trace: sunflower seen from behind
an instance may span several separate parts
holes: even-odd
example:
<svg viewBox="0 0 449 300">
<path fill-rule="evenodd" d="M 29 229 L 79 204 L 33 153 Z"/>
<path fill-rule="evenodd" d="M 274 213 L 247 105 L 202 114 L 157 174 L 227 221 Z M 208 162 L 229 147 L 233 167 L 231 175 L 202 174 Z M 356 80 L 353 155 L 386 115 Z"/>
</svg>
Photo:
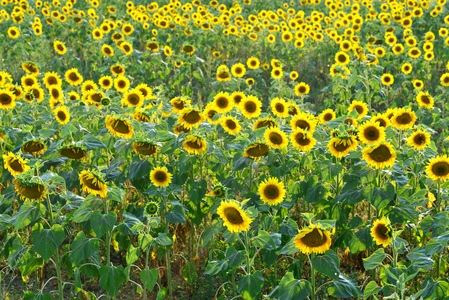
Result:
<svg viewBox="0 0 449 300">
<path fill-rule="evenodd" d="M 239 204 L 236 200 L 222 200 L 217 210 L 217 213 L 223 221 L 228 230 L 232 233 L 237 232 L 244 232 L 248 231 L 253 220 L 248 215 Z"/>
<path fill-rule="evenodd" d="M 330 249 L 331 243 L 332 243 L 329 231 L 321 229 L 321 225 L 319 222 L 318 225 L 311 224 L 310 227 L 301 229 L 294 239 L 294 243 L 296 247 L 300 252 L 304 254 L 309 255 L 313 253 L 318 254 L 323 254 Z"/>
<path fill-rule="evenodd" d="M 270 206 L 279 204 L 284 200 L 286 195 L 286 191 L 285 186 L 283 182 L 274 177 L 271 177 L 260 183 L 258 188 L 258 192 L 262 201 L 266 204 L 270 205 Z"/>
<path fill-rule="evenodd" d="M 261 142 L 256 142 L 252 143 L 246 147 L 244 154 L 245 157 L 249 157 L 255 159 L 253 160 L 258 160 L 262 157 L 268 155 L 270 148 L 267 143 L 260 141 Z"/>
<path fill-rule="evenodd" d="M 375 220 L 372 227 L 370 231 L 370 233 L 377 245 L 381 245 L 385 247 L 389 246 L 391 239 L 393 235 L 390 222 L 389 219 L 384 217 L 385 218 Z"/>
<path fill-rule="evenodd" d="M 173 174 L 169 173 L 166 167 L 155 167 L 150 173 L 150 181 L 157 187 L 166 187 L 171 183 Z"/>
</svg>

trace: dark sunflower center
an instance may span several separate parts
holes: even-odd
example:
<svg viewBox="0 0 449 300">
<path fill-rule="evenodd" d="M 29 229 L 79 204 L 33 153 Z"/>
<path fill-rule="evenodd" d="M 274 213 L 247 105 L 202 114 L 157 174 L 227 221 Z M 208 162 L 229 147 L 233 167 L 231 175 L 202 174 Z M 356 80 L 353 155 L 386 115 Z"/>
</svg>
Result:
<svg viewBox="0 0 449 300">
<path fill-rule="evenodd" d="M 378 122 L 380 127 L 386 127 L 387 124 L 386 124 L 385 120 L 381 119 L 376 119 L 375 122 Z"/>
<path fill-rule="evenodd" d="M 105 79 L 103 81 L 102 80 L 103 86 L 110 86 L 111 85 L 111 81 L 109 79 Z"/>
<path fill-rule="evenodd" d="M 130 104 L 135 106 L 136 105 L 139 103 L 140 99 L 138 96 L 139 95 L 133 94 L 132 94 L 128 96 L 128 101 Z"/>
<path fill-rule="evenodd" d="M 32 89 L 31 92 L 32 92 L 35 99 L 39 99 L 40 97 L 40 91 L 37 89 Z"/>
<path fill-rule="evenodd" d="M 0 100 L 1 104 L 5 105 L 9 105 L 13 101 L 11 96 L 5 93 L 1 94 L 0 95 Z"/>
<path fill-rule="evenodd" d="M 63 45 L 59 44 L 58 43 L 57 48 L 59 51 L 64 51 L 64 49 Z"/>
<path fill-rule="evenodd" d="M 384 81 L 388 83 L 388 82 L 392 81 L 391 80 L 390 76 L 385 76 L 384 79 Z"/>
<path fill-rule="evenodd" d="M 30 86 L 34 85 L 35 81 L 33 79 L 27 78 L 29 79 L 26 79 L 24 83 L 25 83 L 26 86 Z"/>
<path fill-rule="evenodd" d="M 421 98 L 421 101 L 425 104 L 430 104 L 430 99 L 427 95 L 423 95 Z"/>
<path fill-rule="evenodd" d="M 58 99 L 60 95 L 59 91 L 57 89 L 53 89 L 51 95 L 52 93 L 52 97 L 56 99 Z"/>
<path fill-rule="evenodd" d="M 79 80 L 79 76 L 75 73 L 73 72 L 69 74 L 68 78 L 72 81 L 77 81 Z"/>
<path fill-rule="evenodd" d="M 229 76 L 228 72 L 224 71 L 222 72 L 220 72 L 218 76 L 220 79 L 227 79 Z"/>
<path fill-rule="evenodd" d="M 426 137 L 425 135 L 420 133 L 420 134 L 415 135 L 413 140 L 416 145 L 422 145 L 426 143 Z"/>
<path fill-rule="evenodd" d="M 191 124 L 195 124 L 201 120 L 201 117 L 197 111 L 192 111 L 184 115 L 183 119 L 188 123 Z"/>
<path fill-rule="evenodd" d="M 121 79 L 118 83 L 118 87 L 122 89 L 126 87 L 126 82 L 122 80 Z"/>
<path fill-rule="evenodd" d="M 449 83 L 449 76 L 445 76 L 443 79 L 443 81 L 446 85 L 447 84 Z"/>
<path fill-rule="evenodd" d="M 412 120 L 412 118 L 410 114 L 406 112 L 407 113 L 404 113 L 400 115 L 396 118 L 397 123 L 405 125 L 410 123 Z"/>
<path fill-rule="evenodd" d="M 376 127 L 372 126 L 368 126 L 364 131 L 364 136 L 367 140 L 374 141 L 378 139 L 379 139 L 380 134 L 379 130 Z"/>
<path fill-rule="evenodd" d="M 418 50 L 415 49 L 411 51 L 411 54 L 414 55 L 418 55 L 419 51 L 418 53 Z"/>
<path fill-rule="evenodd" d="M 224 214 L 227 219 L 227 221 L 231 223 L 232 224 L 238 225 L 243 223 L 244 221 L 239 211 L 235 208 L 231 207 L 228 207 L 224 209 Z"/>
<path fill-rule="evenodd" d="M 388 161 L 392 156 L 392 155 L 389 148 L 388 147 L 384 145 L 380 145 L 370 153 L 369 154 L 370 158 L 375 161 L 380 163 L 383 162 Z"/>
<path fill-rule="evenodd" d="M 362 114 L 364 111 L 364 107 L 360 105 L 357 105 L 353 108 L 355 108 L 358 113 L 358 114 Z"/>
<path fill-rule="evenodd" d="M 226 125 L 229 129 L 233 130 L 237 127 L 236 123 L 232 120 L 226 120 Z"/>
<path fill-rule="evenodd" d="M 343 152 L 347 150 L 352 145 L 350 140 L 349 140 L 345 142 L 336 142 L 334 143 L 334 147 L 337 152 Z"/>
<path fill-rule="evenodd" d="M 113 68 L 113 71 L 117 74 L 121 74 L 123 70 L 122 67 L 117 66 Z"/>
<path fill-rule="evenodd" d="M 284 112 L 285 108 L 283 104 L 279 103 L 278 102 L 275 106 L 276 111 L 282 113 Z"/>
<path fill-rule="evenodd" d="M 50 77 L 47 79 L 47 83 L 50 85 L 56 85 L 57 83 L 57 79 L 54 77 Z"/>
<path fill-rule="evenodd" d="M 216 100 L 217 106 L 221 108 L 225 108 L 227 107 L 229 103 L 228 99 L 224 97 L 221 97 Z"/>
<path fill-rule="evenodd" d="M 44 186 L 39 184 L 34 184 L 34 185 L 22 187 L 24 188 L 21 190 L 21 194 L 27 198 L 30 199 L 40 199 L 45 190 Z"/>
<path fill-rule="evenodd" d="M 87 154 L 83 149 L 75 147 L 71 147 L 69 148 L 63 149 L 59 152 L 61 155 L 71 159 L 79 159 L 83 158 Z"/>
<path fill-rule="evenodd" d="M 311 247 L 319 247 L 325 244 L 327 240 L 326 236 L 324 235 L 320 229 L 314 228 L 311 232 L 302 237 L 301 240 L 306 246 Z"/>
<path fill-rule="evenodd" d="M 236 104 L 240 103 L 243 98 L 241 95 L 235 95 L 233 99 L 234 99 L 234 101 Z"/>
<path fill-rule="evenodd" d="M 174 101 L 174 105 L 178 110 L 182 110 L 185 106 L 184 107 L 184 102 L 180 100 L 175 102 Z"/>
<path fill-rule="evenodd" d="M 282 136 L 279 133 L 273 132 L 269 134 L 269 139 L 271 142 L 272 143 L 276 145 L 281 145 L 283 141 L 283 140 Z"/>
<path fill-rule="evenodd" d="M 436 162 L 432 167 L 432 173 L 433 173 L 438 176 L 446 176 L 448 173 L 449 175 L 449 164 L 446 162 Z"/>
<path fill-rule="evenodd" d="M 158 209 L 156 205 L 152 204 L 153 205 L 149 205 L 147 210 L 148 212 L 148 213 L 152 214 L 156 213 Z"/>
<path fill-rule="evenodd" d="M 103 185 L 101 181 L 94 175 L 91 176 L 93 177 L 88 178 L 84 178 L 83 183 L 90 189 L 98 191 L 102 190 L 102 185 Z"/>
<path fill-rule="evenodd" d="M 13 159 L 9 164 L 12 169 L 17 172 L 22 173 L 23 171 L 23 167 L 19 160 L 17 159 Z"/>
<path fill-rule="evenodd" d="M 295 141 L 299 144 L 305 146 L 309 144 L 310 144 L 310 139 L 309 139 L 302 133 L 297 133 L 295 137 Z"/>
<path fill-rule="evenodd" d="M 154 178 L 155 176 L 156 181 L 163 183 L 167 180 L 167 174 L 163 171 L 158 171 L 156 172 Z"/>
<path fill-rule="evenodd" d="M 253 102 L 246 102 L 245 105 L 245 110 L 250 113 L 254 113 L 256 110 L 256 104 Z"/>
<path fill-rule="evenodd" d="M 279 76 L 280 74 L 280 70 L 275 70 L 274 72 L 275 76 Z"/>
<path fill-rule="evenodd" d="M 243 71 L 241 67 L 237 67 L 236 69 L 235 67 L 235 73 L 237 74 L 241 74 Z"/>
<path fill-rule="evenodd" d="M 114 123 L 114 125 L 112 127 L 115 131 L 119 133 L 126 134 L 130 133 L 130 128 L 127 122 L 123 120 L 116 120 Z"/>
<path fill-rule="evenodd" d="M 300 86 L 298 89 L 299 93 L 302 94 L 306 93 L 306 87 L 304 86 Z"/>
<path fill-rule="evenodd" d="M 251 60 L 250 63 L 251 66 L 253 67 L 257 66 L 257 62 L 255 60 Z"/>
<path fill-rule="evenodd" d="M 278 198 L 280 194 L 279 188 L 275 185 L 271 184 L 271 185 L 266 186 L 263 192 L 265 197 L 271 200 Z"/>
<path fill-rule="evenodd" d="M 267 145 L 263 144 L 256 144 L 247 149 L 246 153 L 251 156 L 254 157 L 260 157 L 264 156 L 268 153 L 269 149 L 269 148 Z"/>
<path fill-rule="evenodd" d="M 91 95 L 91 100 L 96 103 L 97 103 L 101 102 L 102 97 L 103 98 L 101 93 L 95 93 Z"/>
<path fill-rule="evenodd" d="M 134 147 L 139 154 L 146 155 L 151 155 L 155 153 L 156 153 L 157 147 L 149 143 L 142 142 L 140 143 L 136 143 Z"/>
<path fill-rule="evenodd" d="M 376 232 L 379 238 L 380 237 L 382 239 L 387 239 L 389 238 L 388 234 L 389 230 L 386 225 L 382 224 L 378 224 L 376 227 Z"/>
<path fill-rule="evenodd" d="M 60 110 L 57 114 L 59 120 L 64 121 L 67 119 L 67 116 L 65 112 L 61 111 Z"/>
<path fill-rule="evenodd" d="M 328 113 L 324 115 L 324 120 L 328 121 L 332 120 L 333 116 L 331 113 Z"/>
<path fill-rule="evenodd" d="M 202 147 L 202 143 L 199 141 L 188 141 L 187 144 L 190 148 L 197 149 L 201 149 Z"/>
<path fill-rule="evenodd" d="M 296 124 L 297 127 L 305 130 L 310 128 L 310 126 L 308 122 L 304 120 L 297 120 L 295 124 Z"/>
<path fill-rule="evenodd" d="M 191 46 L 186 46 L 182 49 L 187 53 L 189 53 L 193 51 L 193 47 Z"/>
<path fill-rule="evenodd" d="M 341 55 L 338 56 L 338 60 L 341 64 L 342 63 L 346 62 L 346 57 L 345 56 L 341 54 Z"/>
<path fill-rule="evenodd" d="M 26 143 L 23 147 L 23 151 L 29 153 L 33 153 L 41 151 L 43 148 L 44 150 L 44 145 L 38 142 L 32 142 L 34 141 Z"/>
</svg>

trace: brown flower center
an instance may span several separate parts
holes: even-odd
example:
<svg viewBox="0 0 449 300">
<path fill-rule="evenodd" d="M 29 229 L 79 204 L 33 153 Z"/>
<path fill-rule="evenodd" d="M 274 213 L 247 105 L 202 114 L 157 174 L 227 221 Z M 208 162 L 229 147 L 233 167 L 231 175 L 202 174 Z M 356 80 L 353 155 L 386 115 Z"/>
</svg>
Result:
<svg viewBox="0 0 449 300">
<path fill-rule="evenodd" d="M 227 221 L 231 223 L 232 224 L 238 225 L 243 223 L 244 221 L 239 211 L 235 208 L 231 207 L 228 207 L 224 209 L 224 214 L 227 219 Z"/>
<path fill-rule="evenodd" d="M 250 101 L 249 101 L 245 103 L 245 107 L 244 105 L 246 111 L 250 113 L 254 113 L 256 110 L 256 104 L 254 102 Z"/>
<path fill-rule="evenodd" d="M 306 234 L 305 236 L 301 238 L 302 243 L 309 247 L 319 247 L 325 244 L 327 240 L 326 236 L 320 229 L 314 228 L 311 232 Z"/>
<path fill-rule="evenodd" d="M 114 131 L 115 131 L 122 134 L 126 134 L 130 133 L 130 127 L 128 123 L 126 121 L 118 119 L 117 121 L 116 119 L 112 127 Z"/>
<path fill-rule="evenodd" d="M 388 147 L 384 145 L 380 145 L 370 153 L 368 154 L 371 159 L 379 163 L 387 161 L 392 157 L 392 155 L 389 148 Z"/>
<path fill-rule="evenodd" d="M 410 123 L 412 120 L 412 119 L 411 115 L 407 112 L 406 112 L 399 115 L 396 117 L 396 121 L 397 123 L 405 125 Z"/>
<path fill-rule="evenodd" d="M 297 127 L 305 130 L 310 128 L 310 124 L 305 120 L 297 120 L 295 124 L 296 126 Z"/>
<path fill-rule="evenodd" d="M 364 134 L 365 139 L 372 141 L 375 141 L 379 139 L 380 135 L 380 133 L 378 129 L 374 126 L 370 126 L 366 128 L 365 127 Z"/>
<path fill-rule="evenodd" d="M 60 110 L 57 114 L 58 119 L 62 121 L 65 121 L 67 118 L 67 116 L 65 112 L 61 111 Z"/>
<path fill-rule="evenodd" d="M 279 103 L 278 102 L 275 106 L 276 111 L 282 113 L 285 111 L 285 108 L 283 104 Z"/>
<path fill-rule="evenodd" d="M 233 130 L 237 127 L 236 123 L 232 120 L 226 120 L 226 125 L 229 129 Z"/>
<path fill-rule="evenodd" d="M 157 152 L 157 148 L 156 146 L 149 143 L 143 142 L 139 142 L 141 143 L 135 143 L 133 146 L 133 147 L 136 151 L 137 152 L 142 155 L 151 155 Z"/>
<path fill-rule="evenodd" d="M 376 233 L 379 238 L 385 240 L 389 238 L 388 234 L 389 230 L 387 226 L 383 224 L 378 224 L 376 227 Z"/>
<path fill-rule="evenodd" d="M 448 173 L 449 175 L 449 164 L 446 162 L 436 162 L 432 167 L 432 173 L 433 173 L 437 176 L 446 176 Z"/>
<path fill-rule="evenodd" d="M 265 197 L 271 200 L 278 198 L 280 194 L 280 190 L 279 189 L 276 185 L 271 184 L 267 186 L 266 186 L 263 192 Z"/>
<path fill-rule="evenodd" d="M 7 105 L 11 104 L 13 100 L 11 96 L 5 93 L 1 93 L 3 94 L 0 94 L 0 103 L 3 105 Z"/>
<path fill-rule="evenodd" d="M 154 176 L 155 180 L 161 183 L 164 183 L 167 179 L 167 174 L 163 171 L 157 171 Z"/>
<path fill-rule="evenodd" d="M 194 141 L 189 141 L 186 143 L 190 148 L 197 149 L 201 149 L 202 147 L 202 142 L 198 140 Z"/>
<path fill-rule="evenodd" d="M 295 135 L 295 141 L 299 144 L 303 146 L 306 146 L 310 144 L 310 139 L 309 139 L 302 133 L 300 132 Z"/>
<path fill-rule="evenodd" d="M 340 141 L 342 142 L 336 142 L 334 143 L 334 147 L 337 152 L 343 152 L 347 150 L 347 149 L 351 147 L 352 143 L 348 138 L 346 141 L 347 142 Z"/>
<path fill-rule="evenodd" d="M 269 135 L 269 139 L 271 142 L 272 143 L 276 145 L 281 145 L 283 141 L 283 140 L 282 136 L 279 133 L 273 132 L 272 131 Z"/>
<path fill-rule="evenodd" d="M 355 107 L 354 107 L 358 113 L 359 115 L 363 113 L 364 111 L 364 107 L 360 105 L 355 105 Z"/>
<path fill-rule="evenodd" d="M 140 97 L 136 94 L 132 93 L 134 94 L 130 94 L 127 99 L 130 104 L 134 106 L 136 106 L 140 101 Z"/>
<path fill-rule="evenodd" d="M 71 72 L 68 77 L 71 81 L 75 82 L 79 80 L 80 79 L 78 75 L 74 72 Z"/>
<path fill-rule="evenodd" d="M 87 153 L 82 149 L 80 148 L 75 147 L 72 147 L 63 149 L 59 152 L 62 156 L 72 159 L 80 159 L 85 157 Z"/>
<path fill-rule="evenodd" d="M 228 99 L 225 97 L 219 97 L 216 101 L 217 106 L 221 108 L 227 108 L 227 107 L 229 103 Z"/>
<path fill-rule="evenodd" d="M 197 111 L 194 110 L 187 113 L 183 116 L 183 118 L 187 123 L 191 124 L 195 124 L 201 120 L 201 117 Z"/>
<path fill-rule="evenodd" d="M 422 145 L 426 143 L 426 138 L 425 134 L 419 133 L 414 136 L 413 140 L 416 145 Z"/>
<path fill-rule="evenodd" d="M 246 151 L 246 152 L 249 156 L 256 157 L 260 157 L 264 156 L 269 152 L 269 148 L 267 145 L 263 144 L 257 144 L 249 147 Z"/>
<path fill-rule="evenodd" d="M 100 185 L 101 181 L 96 176 L 92 174 L 92 176 L 88 178 L 83 178 L 83 183 L 90 189 L 98 191 L 102 190 L 101 183 Z"/>
<path fill-rule="evenodd" d="M 334 116 L 330 113 L 326 113 L 324 116 L 324 120 L 327 121 L 331 121 L 333 117 Z"/>
<path fill-rule="evenodd" d="M 24 171 L 22 165 L 18 159 L 13 159 L 13 160 L 9 162 L 9 166 L 15 171 L 21 173 Z"/>
</svg>

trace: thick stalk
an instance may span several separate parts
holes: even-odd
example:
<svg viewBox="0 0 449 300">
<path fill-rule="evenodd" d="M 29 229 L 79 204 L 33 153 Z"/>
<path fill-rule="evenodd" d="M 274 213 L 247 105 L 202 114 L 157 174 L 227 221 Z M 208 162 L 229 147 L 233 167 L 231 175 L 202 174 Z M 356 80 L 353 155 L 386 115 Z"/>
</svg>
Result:
<svg viewBox="0 0 449 300">
<path fill-rule="evenodd" d="M 314 256 L 313 252 L 310 257 L 309 255 L 308 258 L 310 265 L 311 271 L 310 269 L 311 279 L 311 283 L 312 287 L 311 298 L 312 300 L 316 300 L 316 286 L 315 275 L 315 271 L 313 265 L 312 260 Z"/>
<path fill-rule="evenodd" d="M 63 294 L 62 277 L 61 275 L 60 264 L 59 249 L 56 249 L 55 258 L 55 266 L 57 274 L 58 288 L 59 300 L 63 300 Z M 52 207 L 49 196 L 47 195 L 46 199 L 49 212 L 50 220 L 50 225 L 53 226 L 54 224 L 54 219 L 53 214 Z"/>
</svg>

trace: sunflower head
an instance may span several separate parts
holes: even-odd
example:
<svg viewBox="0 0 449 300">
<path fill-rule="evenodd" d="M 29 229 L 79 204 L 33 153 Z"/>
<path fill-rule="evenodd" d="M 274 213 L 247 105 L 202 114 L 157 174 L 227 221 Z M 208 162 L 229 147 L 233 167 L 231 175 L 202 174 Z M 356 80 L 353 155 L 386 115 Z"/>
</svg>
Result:
<svg viewBox="0 0 449 300">
<path fill-rule="evenodd" d="M 431 141 L 431 137 L 430 133 L 423 129 L 419 129 L 410 135 L 407 142 L 408 145 L 417 150 L 420 150 L 424 149 L 429 145 Z"/>
<path fill-rule="evenodd" d="M 364 143 L 368 145 L 377 143 L 382 141 L 386 138 L 385 137 L 384 127 L 381 127 L 378 122 L 374 122 L 370 121 L 371 122 L 366 122 L 358 127 L 359 132 L 358 133 L 359 140 Z"/>
<path fill-rule="evenodd" d="M 150 217 L 157 215 L 159 211 L 159 205 L 157 202 L 151 201 L 145 205 L 144 212 L 144 214 L 147 218 Z"/>
<path fill-rule="evenodd" d="M 239 107 L 243 115 L 246 119 L 250 119 L 258 117 L 260 115 L 261 111 L 262 104 L 259 99 L 255 96 L 249 95 L 251 96 L 248 96 L 240 102 Z"/>
<path fill-rule="evenodd" d="M 368 114 L 368 107 L 366 103 L 360 101 L 354 100 L 349 107 L 348 110 L 350 112 L 354 110 L 356 110 L 358 114 L 358 118 L 356 119 L 360 119 L 362 118 Z"/>
<path fill-rule="evenodd" d="M 286 190 L 283 182 L 278 180 L 277 178 L 272 177 L 260 183 L 258 190 L 261 200 L 265 203 L 271 205 L 276 205 L 280 203 L 284 200 L 286 194 Z"/>
<path fill-rule="evenodd" d="M 309 255 L 313 253 L 318 254 L 322 254 L 329 250 L 331 245 L 331 241 L 330 232 L 325 230 L 321 230 L 321 224 L 316 225 L 312 224 L 309 228 L 305 228 L 301 230 L 295 238 L 294 241 L 296 247 L 300 252 L 304 254 Z"/>
<path fill-rule="evenodd" d="M 80 182 L 82 185 L 82 190 L 104 198 L 107 196 L 107 188 L 106 183 L 104 179 L 104 174 L 99 172 L 95 170 L 87 171 L 83 170 L 80 174 L 79 176 Z"/>
<path fill-rule="evenodd" d="M 396 159 L 396 153 L 392 146 L 389 142 L 382 142 L 370 146 L 362 150 L 363 155 L 363 159 L 365 159 L 369 165 L 377 169 L 380 169 L 386 167 L 392 167 Z"/>
<path fill-rule="evenodd" d="M 355 137 L 347 135 L 348 136 L 338 136 L 331 139 L 328 145 L 329 150 L 334 157 L 339 158 L 345 157 L 350 151 L 358 149 L 357 148 L 357 142 Z"/>
<path fill-rule="evenodd" d="M 87 157 L 87 149 L 86 147 L 81 145 L 77 146 L 73 145 L 66 145 L 68 146 L 63 146 L 58 149 L 59 154 L 70 159 L 78 160 L 82 160 Z"/>
<path fill-rule="evenodd" d="M 169 173 L 166 167 L 155 167 L 150 173 L 150 179 L 153 184 L 157 187 L 166 187 L 171 183 L 172 179 L 172 174 Z"/>
<path fill-rule="evenodd" d="M 437 156 L 431 159 L 428 163 L 426 167 L 427 176 L 432 179 L 436 181 L 445 181 L 449 179 L 449 159 L 447 155 L 443 155 L 445 156 Z"/>
<path fill-rule="evenodd" d="M 44 153 L 46 149 L 46 146 L 38 139 L 32 139 L 25 142 L 22 147 L 22 151 L 27 154 L 30 154 L 35 155 Z"/>
<path fill-rule="evenodd" d="M 401 108 L 396 110 L 392 118 L 391 119 L 391 125 L 398 129 L 405 129 L 412 128 L 414 125 L 417 119 L 416 113 L 410 109 L 412 108 L 404 109 L 406 108 Z"/>
<path fill-rule="evenodd" d="M 195 135 L 187 135 L 183 144 L 184 148 L 190 153 L 195 155 L 196 154 L 201 154 L 206 150 L 207 146 L 207 142 L 202 137 Z"/>
<path fill-rule="evenodd" d="M 124 117 L 108 115 L 106 118 L 105 123 L 106 121 L 106 126 L 111 134 L 120 137 L 127 139 L 131 138 L 133 134 L 133 128 L 132 126 L 127 119 L 123 118 Z"/>
<path fill-rule="evenodd" d="M 154 143 L 145 139 L 135 139 L 132 145 L 133 149 L 134 150 L 136 154 L 143 155 L 143 156 L 156 155 L 157 153 L 157 145 Z"/>
<path fill-rule="evenodd" d="M 15 191 L 19 194 L 21 199 L 28 199 L 32 202 L 34 201 L 38 202 L 38 203 L 42 201 L 46 194 L 47 189 L 44 184 L 44 183 L 40 177 L 33 176 L 29 173 L 31 172 L 26 172 L 17 176 L 14 180 Z"/>
<path fill-rule="evenodd" d="M 300 128 L 295 129 L 290 135 L 290 139 L 292 144 L 300 151 L 307 152 L 311 150 L 315 146 L 317 142 L 315 138 L 313 138 L 311 134 L 307 133 L 306 132 L 306 131 Z"/>
<path fill-rule="evenodd" d="M 186 108 L 181 111 L 179 118 L 178 116 L 178 122 L 184 126 L 185 127 L 190 129 L 195 128 L 197 128 L 206 119 L 202 112 L 196 109 L 192 108 Z"/>
<path fill-rule="evenodd" d="M 264 136 L 267 143 L 273 148 L 277 149 L 281 149 L 285 148 L 288 144 L 288 139 L 286 134 L 277 127 L 272 127 L 265 130 Z"/>
<path fill-rule="evenodd" d="M 10 152 L 7 154 L 3 154 L 4 167 L 10 172 L 12 176 L 15 176 L 23 173 L 29 170 L 30 168 L 26 163 L 28 162 L 27 161 L 21 158 L 20 155 L 17 156 Z"/>
<path fill-rule="evenodd" d="M 224 224 L 230 232 L 241 232 L 248 231 L 253 220 L 247 214 L 235 200 L 228 200 L 230 201 L 223 200 L 217 210 L 217 213 L 224 222 Z"/>
<path fill-rule="evenodd" d="M 370 233 L 377 245 L 382 245 L 386 247 L 390 244 L 393 233 L 389 219 L 384 217 L 382 219 L 374 221 L 373 225 L 370 231 Z"/>
<path fill-rule="evenodd" d="M 222 184 L 218 184 L 216 185 L 215 185 L 211 193 L 209 194 L 212 196 L 220 198 L 226 196 L 226 191 Z"/>
</svg>

